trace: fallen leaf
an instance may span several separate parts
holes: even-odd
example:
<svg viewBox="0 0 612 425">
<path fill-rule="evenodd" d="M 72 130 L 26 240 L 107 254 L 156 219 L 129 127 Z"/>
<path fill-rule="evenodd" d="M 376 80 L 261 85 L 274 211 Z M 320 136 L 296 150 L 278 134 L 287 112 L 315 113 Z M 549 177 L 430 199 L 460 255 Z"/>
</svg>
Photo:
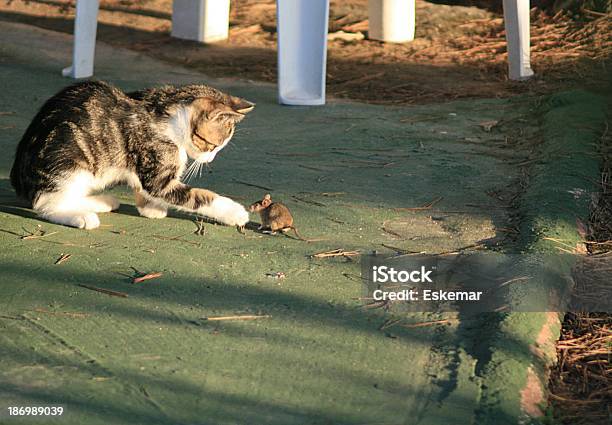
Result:
<svg viewBox="0 0 612 425">
<path fill-rule="evenodd" d="M 345 41 L 359 41 L 365 38 L 364 34 L 361 32 L 346 32 L 341 30 L 333 33 L 329 33 L 327 37 L 328 41 L 342 40 Z"/>
<path fill-rule="evenodd" d="M 489 132 L 500 122 L 496 120 L 492 120 L 490 121 L 484 121 L 480 123 L 479 124 L 482 129 L 486 132 Z"/>
</svg>

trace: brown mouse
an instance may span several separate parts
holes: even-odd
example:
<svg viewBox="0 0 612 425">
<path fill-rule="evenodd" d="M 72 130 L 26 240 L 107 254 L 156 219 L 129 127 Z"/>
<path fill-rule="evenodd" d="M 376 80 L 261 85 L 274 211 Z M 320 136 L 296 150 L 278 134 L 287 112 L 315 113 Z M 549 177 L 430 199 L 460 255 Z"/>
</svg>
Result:
<svg viewBox="0 0 612 425">
<path fill-rule="evenodd" d="M 287 207 L 283 204 L 278 202 L 272 202 L 271 196 L 270 194 L 266 194 L 263 199 L 252 204 L 248 208 L 249 212 L 256 212 L 260 214 L 261 218 L 261 224 L 257 230 L 266 230 L 273 234 L 274 234 L 278 231 L 285 233 L 290 230 L 293 230 L 295 234 L 300 240 L 310 242 L 309 240 L 302 237 L 295 226 L 293 225 L 294 221 L 291 213 Z"/>
</svg>

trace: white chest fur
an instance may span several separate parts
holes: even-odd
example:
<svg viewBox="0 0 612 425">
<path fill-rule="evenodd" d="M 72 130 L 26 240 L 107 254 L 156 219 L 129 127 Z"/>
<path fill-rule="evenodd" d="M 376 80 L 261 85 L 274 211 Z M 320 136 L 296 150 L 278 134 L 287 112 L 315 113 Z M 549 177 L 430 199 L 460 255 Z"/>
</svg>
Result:
<svg viewBox="0 0 612 425">
<path fill-rule="evenodd" d="M 178 146 L 187 147 L 191 142 L 191 127 L 190 123 L 191 115 L 191 107 L 179 106 L 172 114 L 166 125 L 166 127 L 163 133 Z"/>
<path fill-rule="evenodd" d="M 185 170 L 186 164 L 187 164 L 188 156 L 185 149 L 181 146 L 179 146 L 179 167 L 178 176 L 182 176 Z"/>
</svg>

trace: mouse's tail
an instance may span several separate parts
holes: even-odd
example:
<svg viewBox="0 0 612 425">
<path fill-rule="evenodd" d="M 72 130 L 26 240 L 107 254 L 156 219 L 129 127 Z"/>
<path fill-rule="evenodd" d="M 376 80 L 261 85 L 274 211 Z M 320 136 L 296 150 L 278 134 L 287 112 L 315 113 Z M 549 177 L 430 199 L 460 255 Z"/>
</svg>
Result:
<svg viewBox="0 0 612 425">
<path fill-rule="evenodd" d="M 312 241 L 303 237 L 302 236 L 298 231 L 296 227 L 292 226 L 291 225 L 290 229 L 293 230 L 298 239 L 299 239 L 306 242 L 310 242 Z"/>
</svg>

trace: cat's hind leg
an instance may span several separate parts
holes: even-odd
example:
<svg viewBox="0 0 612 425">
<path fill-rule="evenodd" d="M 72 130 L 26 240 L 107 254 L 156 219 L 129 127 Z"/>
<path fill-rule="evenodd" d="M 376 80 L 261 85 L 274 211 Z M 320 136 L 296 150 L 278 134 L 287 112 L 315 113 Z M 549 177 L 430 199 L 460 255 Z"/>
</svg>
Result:
<svg viewBox="0 0 612 425">
<path fill-rule="evenodd" d="M 36 213 L 44 219 L 55 223 L 83 229 L 93 229 L 100 226 L 100 221 L 95 211 L 101 209 L 107 211 L 114 205 L 104 202 L 98 197 L 90 197 L 89 194 L 91 192 L 93 177 L 90 173 L 82 171 L 73 174 L 64 180 L 56 183 L 60 190 L 39 193 L 36 198 L 33 207 Z"/>
<path fill-rule="evenodd" d="M 101 213 L 113 211 L 119 208 L 120 204 L 115 198 L 109 195 L 97 195 L 95 196 L 88 196 L 83 199 L 84 208 L 97 213 Z"/>
<path fill-rule="evenodd" d="M 99 227 L 100 223 L 98 215 L 93 212 L 57 211 L 48 211 L 39 215 L 42 216 L 41 217 L 51 222 L 72 227 L 84 229 L 94 229 Z"/>
<path fill-rule="evenodd" d="M 68 198 L 65 193 L 52 192 L 50 193 L 44 193 L 39 196 L 33 207 L 40 217 L 54 223 L 65 225 L 72 227 L 87 229 L 93 229 L 99 227 L 100 223 L 99 219 L 96 213 L 92 211 L 84 209 L 82 204 L 86 204 L 84 197 L 79 200 Z"/>
<path fill-rule="evenodd" d="M 34 209 L 40 217 L 54 223 L 84 229 L 93 229 L 100 226 L 99 218 L 95 212 L 83 207 L 90 206 L 85 197 L 80 199 L 68 198 L 65 193 L 54 193 L 42 193 L 34 205 Z"/>
</svg>

